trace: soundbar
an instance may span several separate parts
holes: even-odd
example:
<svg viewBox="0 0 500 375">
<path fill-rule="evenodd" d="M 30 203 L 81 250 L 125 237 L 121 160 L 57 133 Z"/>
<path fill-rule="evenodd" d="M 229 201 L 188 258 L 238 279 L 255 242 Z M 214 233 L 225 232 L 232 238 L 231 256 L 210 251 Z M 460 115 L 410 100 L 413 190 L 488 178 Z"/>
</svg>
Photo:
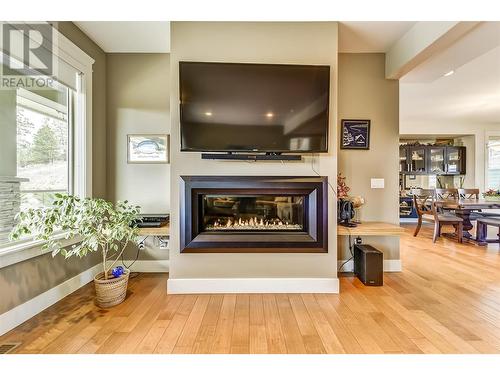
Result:
<svg viewBox="0 0 500 375">
<path fill-rule="evenodd" d="M 239 154 L 229 153 L 225 154 L 213 153 L 202 153 L 201 156 L 202 159 L 220 160 L 248 160 L 252 161 L 263 160 L 261 161 L 269 160 L 298 161 L 302 159 L 302 155 L 284 155 L 276 153 L 260 154 Z"/>
</svg>

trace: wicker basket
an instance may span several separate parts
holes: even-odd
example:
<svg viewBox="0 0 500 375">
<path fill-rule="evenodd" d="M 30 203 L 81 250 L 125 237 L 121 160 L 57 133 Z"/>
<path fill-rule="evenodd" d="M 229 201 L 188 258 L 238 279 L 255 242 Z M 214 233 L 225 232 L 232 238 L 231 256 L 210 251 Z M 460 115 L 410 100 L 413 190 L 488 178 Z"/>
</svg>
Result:
<svg viewBox="0 0 500 375">
<path fill-rule="evenodd" d="M 126 296 L 129 276 L 130 272 L 129 270 L 125 270 L 123 275 L 117 278 L 110 274 L 107 280 L 104 279 L 104 273 L 102 272 L 98 274 L 94 277 L 94 282 L 96 293 L 96 304 L 102 308 L 108 308 L 119 304 L 124 301 Z"/>
</svg>

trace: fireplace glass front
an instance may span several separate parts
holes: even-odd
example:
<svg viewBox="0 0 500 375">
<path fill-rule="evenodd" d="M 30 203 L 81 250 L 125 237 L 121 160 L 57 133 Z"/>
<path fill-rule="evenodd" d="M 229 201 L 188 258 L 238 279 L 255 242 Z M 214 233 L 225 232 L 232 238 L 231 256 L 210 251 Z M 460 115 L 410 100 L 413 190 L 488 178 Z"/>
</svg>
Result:
<svg viewBox="0 0 500 375">
<path fill-rule="evenodd" d="M 200 221 L 201 231 L 212 232 L 236 232 L 240 231 L 249 232 L 263 231 L 268 232 L 303 232 L 307 231 L 305 218 L 307 199 L 306 195 L 271 195 L 267 194 L 257 195 L 232 195 L 204 194 L 202 196 Z"/>
</svg>

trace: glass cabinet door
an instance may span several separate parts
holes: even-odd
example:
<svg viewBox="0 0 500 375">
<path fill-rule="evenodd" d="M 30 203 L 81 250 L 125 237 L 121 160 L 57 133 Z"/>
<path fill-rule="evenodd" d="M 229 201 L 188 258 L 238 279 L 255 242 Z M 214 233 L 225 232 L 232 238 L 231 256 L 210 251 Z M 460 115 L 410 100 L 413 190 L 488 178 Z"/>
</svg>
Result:
<svg viewBox="0 0 500 375">
<path fill-rule="evenodd" d="M 462 173 L 461 167 L 462 165 L 462 155 L 463 155 L 460 148 L 458 147 L 448 147 L 447 150 L 447 159 L 446 172 L 449 174 L 458 174 Z"/>
<path fill-rule="evenodd" d="M 436 174 L 440 174 L 445 173 L 445 167 L 446 163 L 445 159 L 446 155 L 445 151 L 446 151 L 445 147 L 438 147 L 434 148 L 429 148 L 429 173 Z"/>
<path fill-rule="evenodd" d="M 411 172 L 418 173 L 425 173 L 426 171 L 426 152 L 425 148 L 421 147 L 423 148 L 414 148 L 410 149 L 411 154 L 410 157 L 411 165 L 410 163 L 411 168 Z"/>
<path fill-rule="evenodd" d="M 399 151 L 399 161 L 400 165 L 399 170 L 400 173 L 405 173 L 409 171 L 408 168 L 408 147 L 402 146 L 400 146 Z"/>
</svg>

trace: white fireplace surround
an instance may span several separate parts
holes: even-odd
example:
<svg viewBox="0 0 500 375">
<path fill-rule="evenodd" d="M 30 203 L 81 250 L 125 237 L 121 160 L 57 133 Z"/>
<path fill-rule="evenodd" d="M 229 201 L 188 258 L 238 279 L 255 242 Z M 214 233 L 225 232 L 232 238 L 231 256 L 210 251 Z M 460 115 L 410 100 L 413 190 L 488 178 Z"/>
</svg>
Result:
<svg viewBox="0 0 500 375">
<path fill-rule="evenodd" d="M 171 147 L 171 173 L 170 184 L 171 204 L 170 270 L 166 293 L 288 293 L 299 292 L 338 293 L 336 223 L 336 202 L 334 189 L 328 188 L 328 252 L 322 253 L 182 253 L 180 241 L 180 221 L 181 176 L 311 176 L 326 176 L 330 182 L 335 181 L 337 174 L 337 62 L 338 24 L 334 22 L 302 23 L 285 22 L 281 23 L 255 22 L 241 23 L 211 22 L 172 22 L 171 27 L 170 85 L 171 145 L 180 145 L 179 80 L 179 61 L 254 62 L 268 64 L 297 64 L 330 65 L 329 140 L 328 153 L 304 155 L 302 161 L 266 161 L 258 162 L 203 160 L 197 152 L 181 152 L 179 147 Z M 317 48 L 327 44 L 330 48 Z"/>
</svg>

